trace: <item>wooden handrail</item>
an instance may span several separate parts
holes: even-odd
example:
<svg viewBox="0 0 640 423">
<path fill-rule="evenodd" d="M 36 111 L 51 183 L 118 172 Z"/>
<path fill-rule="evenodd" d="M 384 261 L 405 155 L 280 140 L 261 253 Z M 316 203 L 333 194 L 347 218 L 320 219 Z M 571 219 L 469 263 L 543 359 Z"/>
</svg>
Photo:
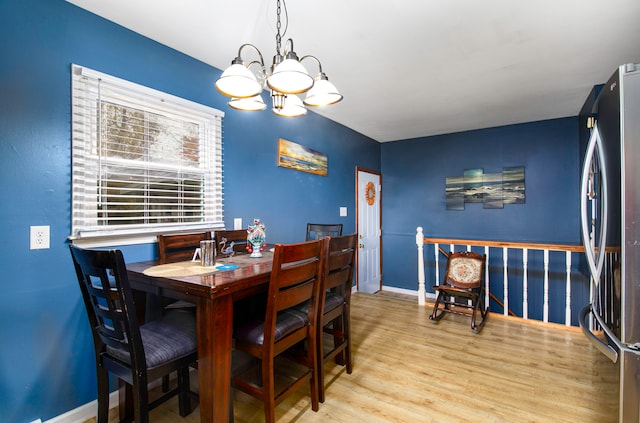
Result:
<svg viewBox="0 0 640 423">
<path fill-rule="evenodd" d="M 584 248 L 582 245 L 560 244 L 547 244 L 537 243 L 515 242 L 500 241 L 478 240 L 455 239 L 443 238 L 425 238 L 422 240 L 426 244 L 452 244 L 459 245 L 499 247 L 516 248 L 522 248 L 543 250 L 558 251 L 584 252 Z"/>
</svg>

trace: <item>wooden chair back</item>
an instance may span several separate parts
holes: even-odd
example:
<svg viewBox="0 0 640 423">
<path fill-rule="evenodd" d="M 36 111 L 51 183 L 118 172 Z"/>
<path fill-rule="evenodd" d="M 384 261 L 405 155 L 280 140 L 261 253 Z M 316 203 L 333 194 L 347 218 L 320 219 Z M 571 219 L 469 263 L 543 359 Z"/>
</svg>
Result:
<svg viewBox="0 0 640 423">
<path fill-rule="evenodd" d="M 145 367 L 145 360 L 135 308 L 133 293 L 129 285 L 122 253 L 118 250 L 101 251 L 85 250 L 72 246 L 71 250 L 75 268 L 84 302 L 94 336 L 97 350 L 105 351 L 107 346 L 131 354 L 131 365 Z"/>
<path fill-rule="evenodd" d="M 206 232 L 185 234 L 167 235 L 157 235 L 158 240 L 159 258 L 160 263 L 170 263 L 180 261 L 184 261 L 192 259 L 196 248 L 200 248 L 200 241 L 212 239 L 210 230 Z"/>
<path fill-rule="evenodd" d="M 357 247 L 357 234 L 353 234 L 342 236 L 331 236 L 325 246 L 325 254 L 327 263 L 326 274 L 324 281 L 324 289 L 336 290 L 344 298 L 350 297 L 350 294 L 352 286 L 355 260 L 355 254 Z"/>
<path fill-rule="evenodd" d="M 301 243 L 284 245 L 276 243 L 269 288 L 265 322 L 265 339 L 264 344 L 267 349 L 272 349 L 273 357 L 298 342 L 309 338 L 312 331 L 315 345 L 315 332 L 317 328 L 318 313 L 322 280 L 324 249 L 324 239 Z M 308 325 L 275 342 L 275 331 L 278 313 L 296 306 L 307 301 L 310 305 L 307 316 Z"/>
<path fill-rule="evenodd" d="M 329 236 L 333 237 L 342 235 L 343 224 L 317 224 L 307 223 L 306 241 L 313 240 L 323 238 Z"/>
</svg>

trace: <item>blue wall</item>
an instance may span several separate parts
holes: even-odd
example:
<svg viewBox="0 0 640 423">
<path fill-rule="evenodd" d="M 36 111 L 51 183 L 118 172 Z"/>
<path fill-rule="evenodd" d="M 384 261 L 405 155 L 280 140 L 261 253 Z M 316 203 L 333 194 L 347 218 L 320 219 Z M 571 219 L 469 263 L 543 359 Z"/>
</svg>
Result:
<svg viewBox="0 0 640 423">
<path fill-rule="evenodd" d="M 225 111 L 224 128 L 225 221 L 232 228 L 234 217 L 242 217 L 246 226 L 255 216 L 264 220 L 269 241 L 294 242 L 303 240 L 307 221 L 344 223 L 346 233 L 355 231 L 355 168 L 359 166 L 380 170 L 380 150 L 377 142 L 313 113 L 298 119 L 277 118 L 267 111 L 255 114 L 242 113 L 225 107 L 227 99 L 216 92 L 213 84 L 221 71 L 89 13 L 62 0 L 0 0 L 0 190 L 2 197 L 0 204 L 0 260 L 2 301 L 0 307 L 0 421 L 16 423 L 29 422 L 37 418 L 49 419 L 94 400 L 96 395 L 92 340 L 72 267 L 66 238 L 70 233 L 70 65 L 75 63 Z M 277 140 L 280 136 L 326 153 L 329 158 L 329 176 L 322 177 L 276 167 Z M 29 251 L 29 229 L 30 225 L 51 225 L 51 249 Z M 123 247 L 127 262 L 153 258 L 156 253 L 154 244 Z M 348 206 L 349 217 L 339 217 L 339 206 Z"/>
<path fill-rule="evenodd" d="M 382 144 L 381 153 L 383 180 L 383 241 L 384 285 L 413 290 L 417 290 L 417 252 L 415 242 L 416 226 L 423 226 L 425 237 L 568 244 L 580 244 L 579 219 L 579 162 L 578 117 L 572 117 L 464 132 Z M 481 203 L 466 204 L 463 211 L 446 210 L 444 178 L 462 175 L 465 169 L 482 168 L 485 173 L 500 173 L 504 167 L 525 166 L 526 204 L 505 205 L 503 209 L 484 209 Z M 560 256 L 553 276 L 559 278 L 562 284 L 551 284 L 552 309 L 549 320 L 564 323 L 564 255 Z M 530 280 L 530 317 L 541 319 L 542 299 L 541 280 Z M 586 279 L 576 272 L 572 288 L 573 302 L 575 310 L 588 299 L 588 287 Z M 522 294 L 517 285 L 510 288 L 510 306 L 518 315 L 522 315 Z M 426 248 L 424 254 L 427 261 L 427 287 L 429 292 L 435 278 L 433 255 L 433 248 Z M 501 276 L 492 280 L 492 291 L 502 298 Z M 541 257 L 531 256 L 529 268 L 540 267 Z M 502 265 L 502 251 L 494 254 L 496 269 Z M 583 263 L 574 261 L 574 268 L 579 269 Z M 503 310 L 493 304 L 492 309 L 499 312 Z M 515 259 L 512 267 L 518 266 Z"/>
</svg>

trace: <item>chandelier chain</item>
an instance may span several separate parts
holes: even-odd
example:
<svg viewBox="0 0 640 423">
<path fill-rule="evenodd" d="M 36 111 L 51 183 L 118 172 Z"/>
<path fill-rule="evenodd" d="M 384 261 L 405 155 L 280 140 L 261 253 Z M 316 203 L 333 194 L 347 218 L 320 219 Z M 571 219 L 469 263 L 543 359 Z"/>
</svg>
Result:
<svg viewBox="0 0 640 423">
<path fill-rule="evenodd" d="M 281 26 L 281 21 L 280 17 L 281 15 L 281 11 L 280 0 L 277 0 L 277 20 L 276 27 L 277 31 L 276 38 L 276 52 L 279 56 L 280 55 L 281 47 L 281 32 L 280 34 Z"/>
</svg>

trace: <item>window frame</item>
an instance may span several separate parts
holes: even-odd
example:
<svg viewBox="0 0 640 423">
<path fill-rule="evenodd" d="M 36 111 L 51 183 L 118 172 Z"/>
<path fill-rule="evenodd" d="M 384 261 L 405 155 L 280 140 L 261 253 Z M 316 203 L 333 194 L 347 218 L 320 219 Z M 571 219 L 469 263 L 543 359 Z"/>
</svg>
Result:
<svg viewBox="0 0 640 423">
<path fill-rule="evenodd" d="M 71 69 L 72 94 L 71 119 L 71 233 L 69 240 L 84 247 L 95 246 L 138 244 L 156 241 L 156 234 L 163 233 L 194 232 L 224 228 L 224 211 L 222 157 L 222 122 L 224 115 L 222 111 L 77 65 L 72 64 Z M 133 161 L 122 160 L 126 169 L 148 172 L 152 169 L 174 172 L 172 179 L 178 180 L 182 170 L 201 175 L 203 211 L 199 222 L 147 223 L 124 225 L 113 227 L 97 224 L 101 218 L 98 203 L 98 189 L 105 162 L 114 163 L 118 159 L 106 158 L 100 150 L 100 106 L 104 102 L 113 103 L 133 109 L 160 115 L 164 118 L 184 122 L 197 123 L 199 132 L 198 167 L 177 166 L 169 162 L 151 162 L 144 160 L 133 165 Z M 149 211 L 152 197 L 145 195 L 141 210 Z M 184 193 L 177 198 L 185 198 Z"/>
</svg>

